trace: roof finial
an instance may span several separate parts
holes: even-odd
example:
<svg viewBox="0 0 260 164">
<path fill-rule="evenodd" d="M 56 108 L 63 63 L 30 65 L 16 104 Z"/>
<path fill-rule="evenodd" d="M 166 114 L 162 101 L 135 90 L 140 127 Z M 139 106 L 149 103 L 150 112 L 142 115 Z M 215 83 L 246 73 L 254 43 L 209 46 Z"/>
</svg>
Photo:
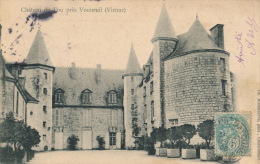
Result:
<svg viewBox="0 0 260 164">
<path fill-rule="evenodd" d="M 198 13 L 196 13 L 196 19 L 198 19 Z"/>
</svg>

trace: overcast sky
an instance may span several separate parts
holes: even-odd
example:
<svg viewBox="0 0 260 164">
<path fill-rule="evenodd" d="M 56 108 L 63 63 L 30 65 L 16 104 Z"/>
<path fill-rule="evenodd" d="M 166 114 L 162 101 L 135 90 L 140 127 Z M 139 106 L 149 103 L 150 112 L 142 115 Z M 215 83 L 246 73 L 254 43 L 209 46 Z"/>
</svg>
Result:
<svg viewBox="0 0 260 164">
<path fill-rule="evenodd" d="M 139 1 L 135 0 L 121 1 L 111 1 L 107 0 L 98 2 L 94 1 L 73 0 L 38 0 L 40 1 L 30 0 L 21 1 L 13 0 L 0 0 L 0 21 L 3 27 L 2 32 L 2 47 L 6 60 L 11 61 L 17 61 L 21 62 L 27 55 L 37 31 L 39 22 L 45 40 L 48 51 L 52 61 L 55 66 L 70 66 L 71 62 L 75 62 L 78 67 L 96 67 L 96 64 L 101 64 L 102 68 L 117 69 L 125 69 L 130 50 L 131 42 L 133 42 L 134 48 L 141 65 L 145 64 L 153 47 L 151 40 L 156 27 L 163 1 L 155 1 L 147 0 Z M 190 27 L 196 19 L 196 13 L 198 14 L 198 18 L 207 31 L 216 24 L 224 24 L 225 46 L 226 51 L 230 52 L 230 65 L 231 71 L 235 73 L 244 80 L 241 85 L 248 86 L 253 92 L 259 83 L 259 68 L 260 55 L 259 46 L 255 47 L 256 55 L 251 55 L 252 48 L 247 48 L 248 44 L 246 39 L 255 44 L 260 45 L 259 31 L 253 31 L 253 38 L 248 37 L 248 33 L 252 28 L 247 22 L 248 18 L 256 20 L 257 28 L 260 24 L 259 13 L 260 4 L 259 1 L 237 1 L 187 0 L 166 0 L 165 4 L 177 35 L 187 32 Z M 26 18 L 31 12 L 23 12 L 28 8 L 37 9 L 54 8 L 63 9 L 63 11 L 53 15 L 53 18 L 46 21 L 40 21 L 36 22 L 35 28 L 31 33 L 29 23 L 26 24 Z M 102 7 L 102 12 L 80 12 L 80 7 L 88 9 L 98 8 Z M 105 8 L 124 9 L 126 12 L 118 12 L 106 13 Z M 243 64 L 239 63 L 237 57 L 243 45 Z M 10 46 L 20 34 L 19 43 L 15 43 L 10 51 Z M 242 33 L 241 45 L 237 40 L 235 36 Z M 73 8 L 77 10 L 76 12 L 66 12 L 68 8 Z M 8 31 L 11 27 L 12 32 Z"/>
</svg>

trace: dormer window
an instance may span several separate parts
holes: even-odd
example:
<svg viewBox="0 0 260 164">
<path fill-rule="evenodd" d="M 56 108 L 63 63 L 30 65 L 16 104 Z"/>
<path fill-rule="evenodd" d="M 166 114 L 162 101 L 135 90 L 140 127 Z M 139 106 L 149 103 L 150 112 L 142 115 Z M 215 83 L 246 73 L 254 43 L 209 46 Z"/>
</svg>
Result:
<svg viewBox="0 0 260 164">
<path fill-rule="evenodd" d="M 111 104 L 116 104 L 117 102 L 117 95 L 115 91 L 112 91 L 108 92 L 108 103 Z"/>
<path fill-rule="evenodd" d="M 82 104 L 90 104 L 92 101 L 92 91 L 91 91 L 88 89 L 87 89 L 83 91 L 81 96 L 81 100 Z"/>
<path fill-rule="evenodd" d="M 57 89 L 55 92 L 55 97 L 54 95 L 55 99 L 55 103 L 64 103 L 64 91 L 61 89 Z"/>
</svg>

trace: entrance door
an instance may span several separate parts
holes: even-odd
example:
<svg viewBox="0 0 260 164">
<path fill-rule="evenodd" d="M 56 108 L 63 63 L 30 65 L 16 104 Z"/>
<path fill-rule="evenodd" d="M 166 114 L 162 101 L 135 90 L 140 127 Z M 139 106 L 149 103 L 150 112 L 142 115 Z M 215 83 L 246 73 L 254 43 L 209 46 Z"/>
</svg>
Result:
<svg viewBox="0 0 260 164">
<path fill-rule="evenodd" d="M 109 132 L 109 148 L 112 149 L 116 149 L 116 132 Z"/>
<path fill-rule="evenodd" d="M 82 134 L 82 148 L 85 149 L 92 149 L 92 131 L 83 131 Z"/>
<path fill-rule="evenodd" d="M 55 147 L 56 151 L 58 149 L 63 149 L 63 133 L 61 132 L 56 132 L 55 135 Z"/>
</svg>

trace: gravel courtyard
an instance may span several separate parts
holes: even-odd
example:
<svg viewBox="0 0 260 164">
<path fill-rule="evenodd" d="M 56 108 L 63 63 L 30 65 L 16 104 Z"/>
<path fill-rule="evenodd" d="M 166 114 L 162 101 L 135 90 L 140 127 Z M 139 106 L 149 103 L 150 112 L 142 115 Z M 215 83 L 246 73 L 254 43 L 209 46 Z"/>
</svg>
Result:
<svg viewBox="0 0 260 164">
<path fill-rule="evenodd" d="M 84 164 L 118 164 L 116 163 L 125 164 L 180 164 L 191 164 L 196 163 L 211 164 L 215 164 L 219 162 L 201 162 L 200 159 L 186 160 L 178 158 L 170 158 L 164 157 L 148 156 L 146 151 L 141 151 L 113 150 L 106 150 L 102 151 L 96 150 L 90 150 L 82 151 L 84 150 L 81 151 L 59 151 L 43 152 L 35 154 L 35 157 L 28 163 L 31 164 Z"/>
</svg>

